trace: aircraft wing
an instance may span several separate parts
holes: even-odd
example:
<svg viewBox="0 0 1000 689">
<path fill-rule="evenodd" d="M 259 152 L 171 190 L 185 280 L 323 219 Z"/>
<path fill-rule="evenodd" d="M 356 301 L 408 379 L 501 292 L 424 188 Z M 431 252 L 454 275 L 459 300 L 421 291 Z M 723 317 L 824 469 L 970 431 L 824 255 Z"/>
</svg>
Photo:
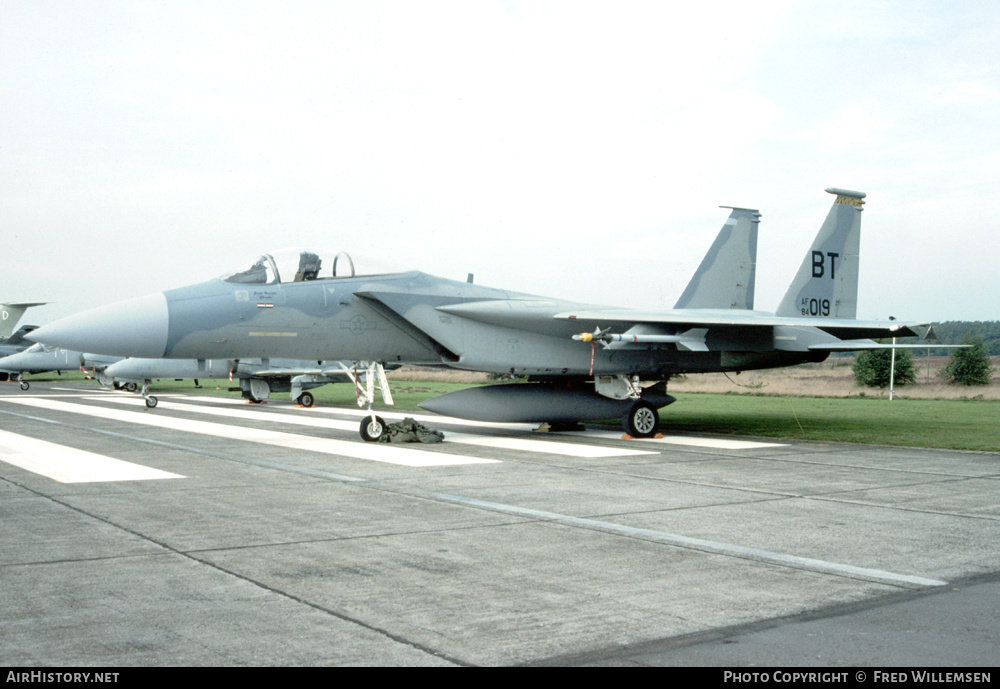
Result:
<svg viewBox="0 0 1000 689">
<path fill-rule="evenodd" d="M 779 316 L 760 312 L 732 310 L 676 310 L 661 312 L 653 312 L 622 309 L 571 311 L 554 314 L 554 318 L 581 322 L 598 326 L 612 322 L 656 325 L 680 328 L 721 327 L 792 327 L 811 326 L 841 338 L 852 339 L 879 337 L 908 337 L 921 335 L 912 329 L 929 325 L 924 323 L 892 321 L 868 321 L 838 318 L 804 318 Z"/>
<path fill-rule="evenodd" d="M 479 301 L 437 307 L 438 311 L 498 325 L 528 329 L 543 327 L 546 321 L 559 320 L 580 322 L 591 329 L 616 324 L 647 325 L 686 329 L 713 327 L 792 327 L 811 326 L 842 338 L 853 339 L 876 337 L 907 337 L 921 335 L 912 329 L 928 325 L 924 323 L 893 321 L 869 321 L 840 318 L 804 318 L 737 309 L 675 309 L 664 311 L 649 311 L 620 308 L 585 308 L 578 310 L 552 312 L 557 303 L 549 300 L 518 300 Z"/>
<path fill-rule="evenodd" d="M 922 334 L 916 329 L 928 324 L 896 321 L 866 321 L 849 318 L 836 318 L 780 316 L 769 313 L 739 309 L 674 309 L 662 311 L 650 311 L 622 308 L 583 306 L 573 310 L 571 304 L 546 300 L 513 299 L 470 302 L 436 307 L 437 311 L 506 327 L 545 332 L 563 329 L 571 321 L 578 329 L 573 339 L 589 340 L 593 337 L 613 347 L 640 345 L 654 347 L 672 345 L 695 351 L 707 351 L 706 334 L 711 330 L 725 335 L 729 347 L 739 349 L 741 341 L 768 338 L 766 331 L 772 330 L 777 349 L 845 351 L 870 348 L 875 344 L 865 338 L 915 337 Z"/>
</svg>

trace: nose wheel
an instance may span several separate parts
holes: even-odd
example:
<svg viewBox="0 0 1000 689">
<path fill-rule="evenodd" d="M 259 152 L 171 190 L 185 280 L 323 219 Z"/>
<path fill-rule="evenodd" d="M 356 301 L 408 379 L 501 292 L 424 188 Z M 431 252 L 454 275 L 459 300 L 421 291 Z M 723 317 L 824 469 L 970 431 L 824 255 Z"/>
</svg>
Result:
<svg viewBox="0 0 1000 689">
<path fill-rule="evenodd" d="M 157 407 L 158 401 L 156 397 L 149 394 L 149 389 L 150 381 L 146 380 L 142 386 L 141 393 L 145 401 L 146 406 L 151 409 Z"/>
<path fill-rule="evenodd" d="M 381 436 L 385 433 L 386 425 L 383 419 L 375 414 L 364 418 L 361 423 L 360 428 L 360 434 L 363 440 L 367 442 L 377 442 Z"/>
<path fill-rule="evenodd" d="M 375 415 L 372 409 L 376 388 L 382 392 L 383 399 L 386 404 L 392 405 L 393 401 L 383 365 L 377 362 L 355 362 L 353 367 L 348 367 L 341 361 L 340 366 L 342 371 L 354 383 L 357 400 L 359 407 L 367 407 L 368 414 L 363 420 L 360 427 L 360 435 L 365 442 L 375 442 L 386 432 L 386 425 L 383 419 Z M 363 368 L 363 373 L 358 370 Z"/>
</svg>

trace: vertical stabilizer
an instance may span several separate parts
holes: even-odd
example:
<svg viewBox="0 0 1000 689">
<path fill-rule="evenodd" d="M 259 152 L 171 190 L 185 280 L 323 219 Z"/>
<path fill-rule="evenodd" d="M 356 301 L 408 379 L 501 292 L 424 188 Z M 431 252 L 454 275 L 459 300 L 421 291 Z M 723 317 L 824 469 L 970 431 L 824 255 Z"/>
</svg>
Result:
<svg viewBox="0 0 1000 689">
<path fill-rule="evenodd" d="M 13 332 L 15 327 L 19 321 L 26 309 L 31 307 L 45 304 L 47 302 L 34 302 L 32 303 L 0 303 L 0 340 L 8 338 Z"/>
<path fill-rule="evenodd" d="M 757 210 L 728 207 L 732 209 L 731 213 L 674 308 L 704 308 L 753 309 L 758 226 L 761 215 Z"/>
<path fill-rule="evenodd" d="M 836 318 L 856 318 L 858 282 L 861 215 L 865 193 L 828 187 L 827 192 L 836 195 L 833 205 L 776 312 L 777 316 Z"/>
</svg>

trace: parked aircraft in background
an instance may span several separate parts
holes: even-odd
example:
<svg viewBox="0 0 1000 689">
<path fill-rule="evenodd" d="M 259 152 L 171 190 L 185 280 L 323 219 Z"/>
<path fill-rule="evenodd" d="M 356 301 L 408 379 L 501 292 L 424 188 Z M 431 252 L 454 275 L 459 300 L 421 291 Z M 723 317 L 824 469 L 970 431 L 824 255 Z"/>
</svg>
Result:
<svg viewBox="0 0 1000 689">
<path fill-rule="evenodd" d="M 0 358 L 0 373 L 15 381 L 19 381 L 22 390 L 29 390 L 30 384 L 22 378 L 25 373 L 39 373 L 55 371 L 73 370 L 102 369 L 123 357 L 117 356 L 109 356 L 85 353 L 61 348 L 40 343 L 36 343 L 22 351 Z"/>
<path fill-rule="evenodd" d="M 212 359 L 206 360 L 178 359 L 127 358 L 108 366 L 101 374 L 100 379 L 103 384 L 120 383 L 131 389 L 141 387 L 148 406 L 156 407 L 157 399 L 148 394 L 150 382 L 156 379 L 217 379 L 236 380 L 245 399 L 256 403 L 265 402 L 273 392 L 289 392 L 292 399 L 302 406 L 313 406 L 314 398 L 309 390 L 331 383 L 352 381 L 344 369 L 351 366 L 340 362 L 328 362 L 313 360 L 267 359 Z"/>
<path fill-rule="evenodd" d="M 26 325 L 19 328 L 7 338 L 0 342 L 0 357 L 4 357 L 24 350 L 36 344 L 32 341 L 25 338 L 26 334 L 37 328 L 37 326 L 31 325 Z"/>
<path fill-rule="evenodd" d="M 12 334 L 24 312 L 30 307 L 43 305 L 48 302 L 32 302 L 30 303 L 0 303 L 0 341 L 8 339 Z"/>
<path fill-rule="evenodd" d="M 779 367 L 824 360 L 831 352 L 885 347 L 867 338 L 915 336 L 917 323 L 856 320 L 860 226 L 864 193 L 831 188 L 835 202 L 775 314 L 752 311 L 752 281 L 738 275 L 743 297 L 720 276 L 726 271 L 703 264 L 691 282 L 703 281 L 707 289 L 689 285 L 676 309 L 652 311 L 577 303 L 448 280 L 417 272 L 357 272 L 351 258 L 342 252 L 329 261 L 307 251 L 262 256 L 235 271 L 209 281 L 95 309 L 54 322 L 30 334 L 37 341 L 125 356 L 188 358 L 284 357 L 395 362 L 529 376 L 530 384 L 472 388 L 430 399 L 420 406 L 431 411 L 473 420 L 564 423 L 621 416 L 629 435 L 655 435 L 659 421 L 657 409 L 672 402 L 665 384 L 676 373 L 727 372 Z M 757 212 L 735 208 L 725 227 L 756 226 Z M 370 440 L 382 430 L 374 413 L 361 434 Z M 729 255 L 731 237 L 715 258 Z"/>
</svg>

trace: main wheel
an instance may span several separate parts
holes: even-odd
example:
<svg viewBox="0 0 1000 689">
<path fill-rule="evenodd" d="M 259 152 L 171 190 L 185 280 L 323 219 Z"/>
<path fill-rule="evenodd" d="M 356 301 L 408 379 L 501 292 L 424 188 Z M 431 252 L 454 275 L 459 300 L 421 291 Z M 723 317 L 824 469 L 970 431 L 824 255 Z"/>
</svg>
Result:
<svg viewBox="0 0 1000 689">
<path fill-rule="evenodd" d="M 312 394 L 307 392 L 303 392 L 298 399 L 298 404 L 304 407 L 312 407 L 314 404 L 314 398 Z"/>
<path fill-rule="evenodd" d="M 383 419 L 377 416 L 366 416 L 362 421 L 360 427 L 360 433 L 363 440 L 367 442 L 376 442 L 385 433 L 386 425 Z"/>
<path fill-rule="evenodd" d="M 625 415 L 623 420 L 625 430 L 630 436 L 643 438 L 653 436 L 659 431 L 659 414 L 656 408 L 648 402 L 638 400 Z"/>
</svg>

